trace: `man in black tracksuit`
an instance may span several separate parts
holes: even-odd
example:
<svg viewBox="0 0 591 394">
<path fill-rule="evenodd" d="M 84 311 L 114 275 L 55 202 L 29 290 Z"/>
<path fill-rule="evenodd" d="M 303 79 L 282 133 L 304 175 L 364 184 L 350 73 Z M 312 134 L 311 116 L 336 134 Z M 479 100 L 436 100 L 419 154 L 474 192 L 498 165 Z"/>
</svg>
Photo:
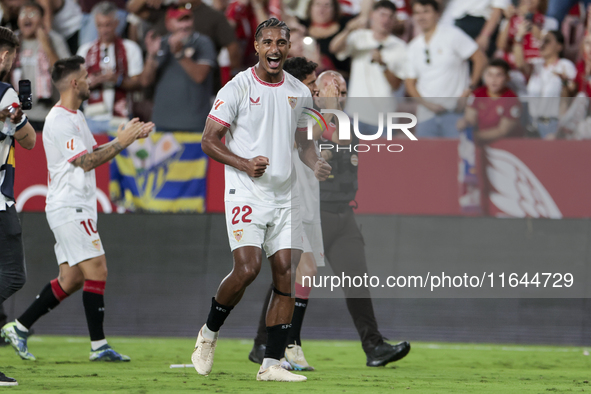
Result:
<svg viewBox="0 0 591 394">
<path fill-rule="evenodd" d="M 323 150 L 322 155 L 332 167 L 332 174 L 328 180 L 320 183 L 321 221 L 325 255 L 335 275 L 340 277 L 344 274 L 351 277 L 362 276 L 368 272 L 365 256 L 365 242 L 354 217 L 353 208 L 349 203 L 354 202 L 358 186 L 357 176 L 358 162 L 358 155 L 352 148 L 359 142 L 354 138 L 351 147 L 351 151 L 343 149 L 342 145 L 337 152 L 335 143 L 333 149 Z M 358 287 L 344 288 L 347 306 L 361 340 L 363 349 L 366 353 L 368 366 L 381 366 L 400 359 L 407 355 L 410 350 L 410 344 L 405 341 L 395 345 L 387 344 L 378 330 L 369 289 L 362 286 Z"/>
</svg>

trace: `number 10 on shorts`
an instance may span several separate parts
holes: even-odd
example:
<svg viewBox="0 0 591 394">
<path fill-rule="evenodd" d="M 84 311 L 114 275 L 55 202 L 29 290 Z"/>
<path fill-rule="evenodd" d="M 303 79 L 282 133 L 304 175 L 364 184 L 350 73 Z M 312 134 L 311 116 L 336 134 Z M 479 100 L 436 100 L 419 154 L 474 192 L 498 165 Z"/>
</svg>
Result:
<svg viewBox="0 0 591 394">
<path fill-rule="evenodd" d="M 88 219 L 80 222 L 80 223 L 84 228 L 86 232 L 89 236 L 92 236 L 92 234 L 96 234 L 98 231 L 96 228 L 92 219 Z"/>
</svg>

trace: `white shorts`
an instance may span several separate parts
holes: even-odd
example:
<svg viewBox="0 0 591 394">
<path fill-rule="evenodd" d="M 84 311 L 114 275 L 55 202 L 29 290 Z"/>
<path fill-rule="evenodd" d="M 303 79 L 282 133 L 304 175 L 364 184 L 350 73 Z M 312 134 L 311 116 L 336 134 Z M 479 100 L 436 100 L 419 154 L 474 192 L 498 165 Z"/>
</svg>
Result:
<svg viewBox="0 0 591 394">
<path fill-rule="evenodd" d="M 92 219 L 88 219 L 69 222 L 57 227 L 52 230 L 56 239 L 56 243 L 54 247 L 58 265 L 60 265 L 67 262 L 69 266 L 73 266 L 83 261 L 100 256 L 105 254 L 101 240 L 97 229 L 96 222 Z"/>
<path fill-rule="evenodd" d="M 273 256 L 278 250 L 289 249 L 296 249 L 303 250 L 303 232 L 299 206 L 277 208 L 232 201 L 225 201 L 225 207 L 226 221 L 230 246 L 232 251 L 243 246 L 250 246 L 263 247 L 267 256 Z"/>
<path fill-rule="evenodd" d="M 325 265 L 323 243 L 321 224 L 319 223 L 303 223 L 303 247 L 304 253 L 312 253 L 317 267 L 324 267 Z"/>
</svg>

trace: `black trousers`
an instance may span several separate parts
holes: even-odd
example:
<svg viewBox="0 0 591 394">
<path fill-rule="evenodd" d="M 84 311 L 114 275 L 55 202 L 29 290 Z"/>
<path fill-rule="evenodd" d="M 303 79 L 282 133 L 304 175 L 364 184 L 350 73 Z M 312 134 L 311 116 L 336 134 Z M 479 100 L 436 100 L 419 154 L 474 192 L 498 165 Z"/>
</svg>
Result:
<svg viewBox="0 0 591 394">
<path fill-rule="evenodd" d="M 21 225 L 14 205 L 4 211 L 0 211 L 0 304 L 2 303 L 17 291 L 23 287 L 26 281 L 26 272 L 24 260 L 24 256 Z"/>
<path fill-rule="evenodd" d="M 351 207 L 346 207 L 340 212 L 330 212 L 326 210 L 321 210 L 321 221 L 325 255 L 335 275 L 340 276 L 344 274 L 352 277 L 357 275 L 362 276 L 368 272 L 365 254 L 365 243 L 356 221 Z M 363 349 L 367 353 L 383 342 L 383 338 L 378 330 L 369 289 L 362 287 L 356 288 L 344 288 L 347 307 L 361 340 Z"/>
</svg>

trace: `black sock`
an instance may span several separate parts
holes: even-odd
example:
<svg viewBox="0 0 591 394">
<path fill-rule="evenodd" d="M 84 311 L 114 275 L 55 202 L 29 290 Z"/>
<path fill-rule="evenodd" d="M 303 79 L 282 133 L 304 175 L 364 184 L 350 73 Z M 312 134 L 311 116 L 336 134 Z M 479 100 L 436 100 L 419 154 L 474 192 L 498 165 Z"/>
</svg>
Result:
<svg viewBox="0 0 591 394">
<path fill-rule="evenodd" d="M 213 296 L 212 300 L 212 304 L 208 318 L 206 323 L 208 329 L 214 332 L 218 332 L 233 308 L 232 306 L 225 306 L 218 303 Z"/>
<path fill-rule="evenodd" d="M 83 293 L 83 303 L 91 341 L 97 341 L 105 339 L 103 327 L 104 317 L 104 295 L 105 281 L 93 281 L 87 280 L 85 283 Z"/>
<path fill-rule="evenodd" d="M 309 299 L 305 299 L 295 298 L 295 304 L 294 311 L 291 324 L 292 326 L 289 332 L 287 340 L 287 344 L 296 344 L 301 346 L 301 340 L 300 335 L 305 313 Z"/>
<path fill-rule="evenodd" d="M 288 334 L 292 324 L 280 324 L 273 326 L 266 328 L 267 332 L 267 344 L 264 358 L 270 358 L 280 360 L 283 356 Z"/>
<path fill-rule="evenodd" d="M 273 284 L 271 284 L 264 301 L 259 323 L 257 330 L 257 334 L 254 340 L 255 346 L 261 345 L 265 345 L 267 341 L 266 318 L 267 311 L 272 294 Z"/>
<path fill-rule="evenodd" d="M 54 279 L 44 287 L 38 295 L 36 299 L 22 315 L 17 320 L 29 330 L 35 322 L 42 316 L 46 314 L 60 304 L 60 302 L 68 296 L 63 290 L 56 279 Z"/>
</svg>

